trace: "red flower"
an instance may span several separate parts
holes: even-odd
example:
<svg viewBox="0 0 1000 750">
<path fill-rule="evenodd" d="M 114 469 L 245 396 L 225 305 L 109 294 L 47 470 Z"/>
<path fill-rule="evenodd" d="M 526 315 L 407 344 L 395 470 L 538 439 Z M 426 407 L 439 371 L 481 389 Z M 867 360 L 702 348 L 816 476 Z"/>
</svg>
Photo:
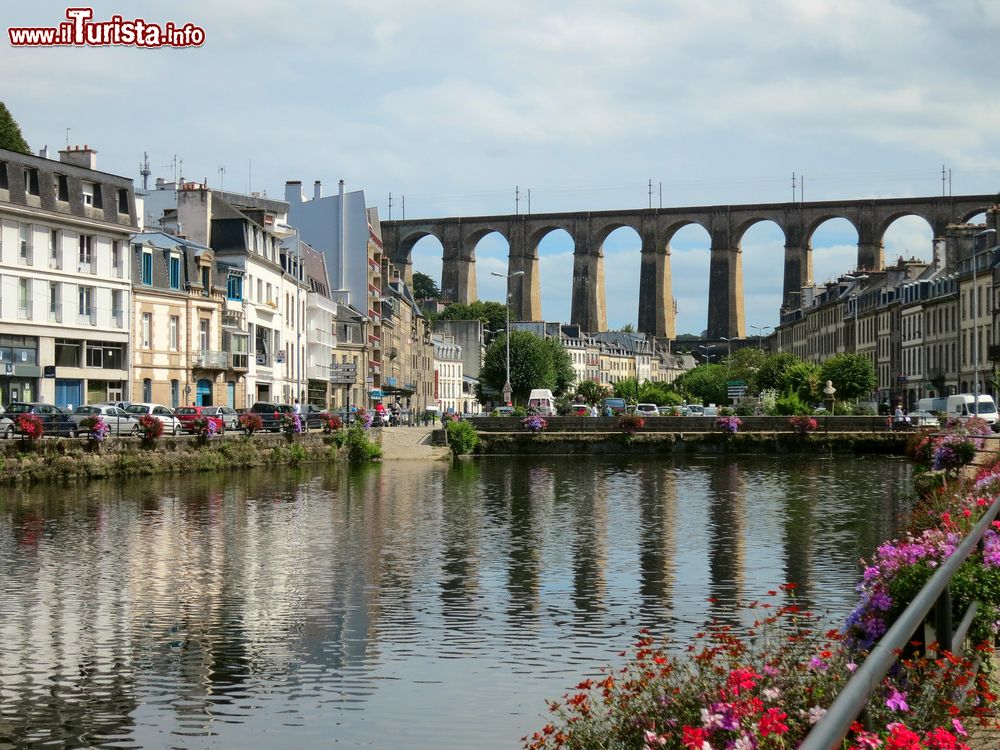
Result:
<svg viewBox="0 0 1000 750">
<path fill-rule="evenodd" d="M 758 727 L 762 737 L 765 737 L 771 734 L 783 734 L 788 731 L 788 725 L 783 722 L 787 718 L 787 714 L 779 709 L 775 708 L 769 708 L 761 718 L 758 723 Z"/>
<path fill-rule="evenodd" d="M 708 731 L 700 727 L 695 728 L 688 726 L 683 727 L 682 745 L 691 750 L 702 750 L 703 746 L 708 740 Z"/>
<path fill-rule="evenodd" d="M 751 689 L 757 684 L 755 680 L 761 676 L 751 669 L 737 669 L 730 672 L 727 681 L 728 686 L 732 691 L 734 695 L 739 695 L 742 691 Z"/>
<path fill-rule="evenodd" d="M 889 725 L 890 735 L 886 740 L 885 750 L 920 750 L 920 736 L 901 723 L 897 722 Z"/>
</svg>

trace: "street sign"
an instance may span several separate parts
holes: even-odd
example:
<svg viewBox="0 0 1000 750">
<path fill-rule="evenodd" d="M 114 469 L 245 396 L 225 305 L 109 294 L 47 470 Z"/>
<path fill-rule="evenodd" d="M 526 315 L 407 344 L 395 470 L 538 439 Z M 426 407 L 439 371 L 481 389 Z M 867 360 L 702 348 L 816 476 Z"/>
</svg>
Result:
<svg viewBox="0 0 1000 750">
<path fill-rule="evenodd" d="M 343 364 L 332 364 L 330 368 L 330 382 L 336 384 L 354 384 L 357 379 L 357 369 L 355 364 L 351 363 L 349 364 L 345 363 Z"/>
<path fill-rule="evenodd" d="M 505 404 L 510 404 L 512 401 L 512 389 L 509 382 L 504 384 L 502 391 L 502 397 Z"/>
<path fill-rule="evenodd" d="M 729 380 L 727 383 L 727 394 L 730 399 L 738 399 L 746 396 L 748 389 L 748 385 L 746 381 L 742 380 Z"/>
</svg>

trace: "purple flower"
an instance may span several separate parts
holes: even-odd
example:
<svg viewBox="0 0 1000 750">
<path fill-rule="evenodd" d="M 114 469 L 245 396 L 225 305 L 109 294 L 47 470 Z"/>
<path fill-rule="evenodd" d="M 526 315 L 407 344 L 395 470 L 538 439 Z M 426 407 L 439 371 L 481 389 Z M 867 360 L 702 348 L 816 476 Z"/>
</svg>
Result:
<svg viewBox="0 0 1000 750">
<path fill-rule="evenodd" d="M 886 706 L 895 711 L 905 712 L 909 710 L 909 706 L 906 702 L 906 698 L 905 694 L 900 692 L 894 688 L 891 688 L 889 697 L 886 701 Z"/>
</svg>

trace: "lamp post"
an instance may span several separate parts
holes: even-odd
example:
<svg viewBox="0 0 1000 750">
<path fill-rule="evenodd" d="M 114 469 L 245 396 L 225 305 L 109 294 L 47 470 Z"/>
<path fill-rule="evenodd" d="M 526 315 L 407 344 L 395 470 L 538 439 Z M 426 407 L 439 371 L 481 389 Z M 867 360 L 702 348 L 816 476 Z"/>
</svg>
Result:
<svg viewBox="0 0 1000 750">
<path fill-rule="evenodd" d="M 516 276 L 523 276 L 524 270 L 514 272 L 510 274 L 502 274 L 495 272 L 491 272 L 491 275 L 507 279 L 507 284 L 506 297 L 505 301 L 506 319 L 506 381 L 503 387 L 503 396 L 506 406 L 512 406 L 512 391 L 510 379 L 510 316 L 509 312 L 510 290 L 510 279 Z"/>
<path fill-rule="evenodd" d="M 716 355 L 710 353 L 711 346 L 705 346 L 701 345 L 698 347 L 704 351 L 702 355 L 705 363 L 709 363 L 711 358 Z"/>
<path fill-rule="evenodd" d="M 720 340 L 727 343 L 727 358 L 731 358 L 731 347 L 732 339 L 724 337 L 720 337 Z"/>
<path fill-rule="evenodd" d="M 762 336 L 765 331 L 770 330 L 771 326 L 763 326 L 751 325 L 750 328 L 758 331 L 757 335 L 758 339 L 758 346 L 759 350 L 762 350 Z"/>
</svg>

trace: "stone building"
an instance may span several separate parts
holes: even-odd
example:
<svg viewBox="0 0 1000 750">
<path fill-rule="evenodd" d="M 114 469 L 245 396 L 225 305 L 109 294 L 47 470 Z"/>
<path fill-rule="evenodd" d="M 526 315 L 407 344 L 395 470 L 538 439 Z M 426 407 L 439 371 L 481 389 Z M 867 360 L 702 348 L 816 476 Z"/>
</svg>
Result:
<svg viewBox="0 0 1000 750">
<path fill-rule="evenodd" d="M 39 157 L 0 149 L 0 402 L 44 401 L 64 407 L 94 401 L 134 398 L 129 387 L 130 330 L 129 313 L 131 306 L 130 273 L 127 252 L 130 235 L 137 229 L 136 204 L 131 179 L 96 171 L 96 151 L 86 146 L 59 151 L 59 161 L 48 158 L 47 148 Z"/>
</svg>

